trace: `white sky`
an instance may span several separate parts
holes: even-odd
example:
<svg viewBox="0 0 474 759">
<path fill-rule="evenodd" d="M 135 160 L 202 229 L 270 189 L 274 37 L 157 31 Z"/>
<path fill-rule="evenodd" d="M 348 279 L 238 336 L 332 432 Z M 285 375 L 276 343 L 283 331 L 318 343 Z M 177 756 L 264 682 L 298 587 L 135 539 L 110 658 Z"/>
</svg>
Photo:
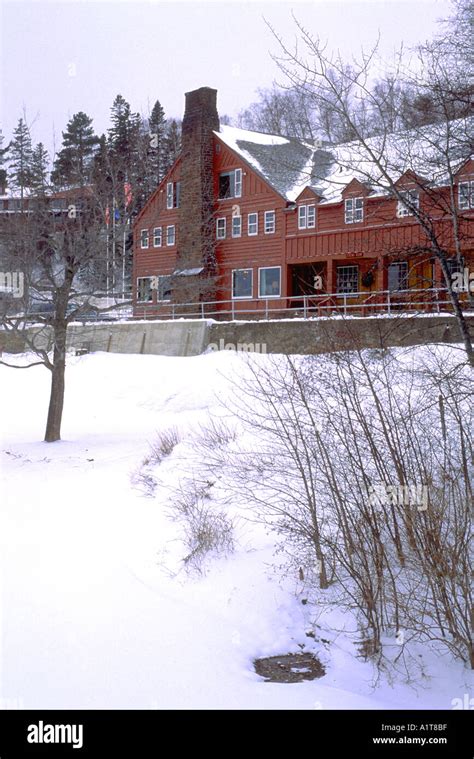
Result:
<svg viewBox="0 0 474 759">
<path fill-rule="evenodd" d="M 446 0 L 313 0 L 309 2 L 230 2 L 226 0 L 203 2 L 117 0 L 49 2 L 42 0 L 0 0 L 1 46 L 0 124 L 7 140 L 25 107 L 35 143 L 41 139 L 51 151 L 55 133 L 57 149 L 67 121 L 73 113 L 82 110 L 93 118 L 96 132 L 107 130 L 110 108 L 116 94 L 121 93 L 131 104 L 133 110 L 147 113 L 157 98 L 161 101 L 167 116 L 182 116 L 185 92 L 204 85 L 218 88 L 218 112 L 234 116 L 254 100 L 256 88 L 269 86 L 279 73 L 268 52 L 277 52 L 277 45 L 265 23 L 264 17 L 288 40 L 293 34 L 292 10 L 306 27 L 346 55 L 371 45 L 380 31 L 382 53 L 388 56 L 403 41 L 408 47 L 431 36 L 436 30 L 436 21 L 449 15 L 450 3 Z"/>
</svg>

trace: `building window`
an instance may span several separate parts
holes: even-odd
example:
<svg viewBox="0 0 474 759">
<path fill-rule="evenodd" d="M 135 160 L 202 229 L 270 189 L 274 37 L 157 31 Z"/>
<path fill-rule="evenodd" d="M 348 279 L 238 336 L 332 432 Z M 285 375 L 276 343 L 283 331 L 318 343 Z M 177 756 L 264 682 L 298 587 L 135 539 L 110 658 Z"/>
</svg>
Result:
<svg viewBox="0 0 474 759">
<path fill-rule="evenodd" d="M 153 277 L 138 277 L 137 280 L 137 302 L 142 303 L 148 302 L 152 302 L 152 285 Z"/>
<path fill-rule="evenodd" d="M 253 269 L 240 269 L 232 271 L 232 299 L 245 298 L 251 298 L 253 289 Z"/>
<path fill-rule="evenodd" d="M 174 193 L 173 182 L 168 182 L 166 188 L 166 205 L 167 209 L 173 209 Z"/>
<path fill-rule="evenodd" d="M 315 220 L 316 216 L 315 209 L 315 205 L 302 205 L 298 207 L 298 228 L 301 229 L 311 228 L 315 228 Z"/>
<path fill-rule="evenodd" d="M 414 190 L 405 190 L 400 193 L 403 199 L 399 199 L 397 206 L 397 216 L 401 218 L 414 215 L 414 209 L 419 209 L 419 195 L 418 191 Z"/>
<path fill-rule="evenodd" d="M 259 268 L 259 297 L 265 298 L 274 297 L 280 297 L 281 289 L 281 267 L 277 267 Z"/>
<path fill-rule="evenodd" d="M 162 245 L 162 227 L 156 227 L 154 228 L 153 237 L 153 246 L 156 247 L 161 247 Z"/>
<path fill-rule="evenodd" d="M 459 209 L 464 210 L 471 208 L 474 208 L 474 181 L 470 181 L 460 182 L 458 188 L 458 203 Z"/>
<path fill-rule="evenodd" d="M 275 233 L 275 211 L 265 211 L 264 218 L 264 228 L 265 234 Z"/>
<path fill-rule="evenodd" d="M 302 205 L 298 207 L 298 228 L 301 229 L 306 229 L 307 223 L 307 207 L 306 205 Z"/>
<path fill-rule="evenodd" d="M 235 169 L 234 171 L 219 173 L 219 191 L 218 195 L 219 199 L 223 199 L 237 197 L 241 197 L 242 193 L 242 169 Z"/>
<path fill-rule="evenodd" d="M 407 262 L 394 262 L 389 265 L 388 270 L 388 287 L 389 291 L 400 291 L 408 288 L 408 266 Z"/>
<path fill-rule="evenodd" d="M 145 249 L 149 247 L 149 233 L 148 229 L 142 229 L 141 232 L 141 249 Z"/>
<path fill-rule="evenodd" d="M 258 233 L 258 213 L 248 213 L 248 236 L 256 236 Z"/>
<path fill-rule="evenodd" d="M 175 182 L 174 184 L 173 201 L 175 209 L 180 207 L 180 191 L 181 183 L 179 182 Z"/>
<path fill-rule="evenodd" d="M 167 246 L 173 246 L 175 243 L 175 226 L 173 225 L 169 225 L 171 226 L 167 226 Z"/>
<path fill-rule="evenodd" d="M 241 237 L 242 229 L 242 217 L 240 216 L 233 216 L 232 219 L 232 238 Z"/>
<path fill-rule="evenodd" d="M 235 197 L 241 197 L 242 193 L 242 170 L 240 169 L 236 169 L 234 173 L 235 177 Z"/>
<path fill-rule="evenodd" d="M 337 293 L 345 294 L 358 292 L 359 282 L 359 266 L 337 266 Z"/>
<path fill-rule="evenodd" d="M 349 198 L 345 200 L 345 224 L 361 222 L 363 220 L 364 200 L 361 196 L 356 198 Z"/>
<path fill-rule="evenodd" d="M 226 238 L 226 219 L 225 217 L 221 217 L 216 220 L 216 237 L 219 241 Z"/>
<path fill-rule="evenodd" d="M 166 302 L 171 300 L 171 276 L 165 276 L 158 276 L 154 279 L 156 280 L 157 300 L 159 302 Z"/>
</svg>

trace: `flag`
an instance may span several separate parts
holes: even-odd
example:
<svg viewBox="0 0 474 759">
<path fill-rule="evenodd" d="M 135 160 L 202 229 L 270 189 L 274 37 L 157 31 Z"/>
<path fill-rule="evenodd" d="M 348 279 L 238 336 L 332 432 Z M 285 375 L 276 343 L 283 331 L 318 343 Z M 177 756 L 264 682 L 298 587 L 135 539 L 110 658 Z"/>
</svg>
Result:
<svg viewBox="0 0 474 759">
<path fill-rule="evenodd" d="M 132 188 L 130 183 L 125 181 L 124 186 L 125 204 L 125 208 L 126 210 L 131 203 L 132 201 Z"/>
</svg>

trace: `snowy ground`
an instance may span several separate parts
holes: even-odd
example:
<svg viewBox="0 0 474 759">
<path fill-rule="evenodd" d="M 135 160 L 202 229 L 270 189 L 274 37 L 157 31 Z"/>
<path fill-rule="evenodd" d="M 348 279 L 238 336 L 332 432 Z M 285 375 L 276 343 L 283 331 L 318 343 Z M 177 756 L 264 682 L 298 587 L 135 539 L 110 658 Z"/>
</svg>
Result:
<svg viewBox="0 0 474 759">
<path fill-rule="evenodd" d="M 429 676 L 418 689 L 381 682 L 375 687 L 372 666 L 354 658 L 352 646 L 343 635 L 332 635 L 330 647 L 307 638 L 308 612 L 297 595 L 297 578 L 281 579 L 275 571 L 272 539 L 248 527 L 233 556 L 213 561 L 204 577 L 172 576 L 166 570 L 166 557 L 176 543 L 176 528 L 165 515 L 159 498 L 146 498 L 130 485 L 130 474 L 138 467 L 157 431 L 172 425 L 184 429 L 203 421 L 227 388 L 226 377 L 239 370 L 241 358 L 233 352 L 222 352 L 191 358 L 97 354 L 69 359 L 62 443 L 41 443 L 49 393 L 49 374 L 42 366 L 23 371 L 0 367 L 3 406 L 0 457 L 2 586 L 1 623 L 1 704 L 5 708 L 287 708 L 306 709 L 451 708 L 451 701 L 467 692 L 468 674 L 460 665 L 433 657 L 425 662 Z M 252 668 L 254 657 L 300 651 L 299 644 L 319 653 L 328 671 L 322 679 L 299 684 L 272 684 L 261 681 Z"/>
</svg>

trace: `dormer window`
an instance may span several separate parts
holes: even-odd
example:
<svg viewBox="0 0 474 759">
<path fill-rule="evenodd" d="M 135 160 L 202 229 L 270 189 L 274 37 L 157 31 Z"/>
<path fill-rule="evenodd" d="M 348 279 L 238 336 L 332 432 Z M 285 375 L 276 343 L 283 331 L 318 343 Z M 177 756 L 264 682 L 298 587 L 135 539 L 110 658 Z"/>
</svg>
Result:
<svg viewBox="0 0 474 759">
<path fill-rule="evenodd" d="M 168 210 L 175 208 L 179 208 L 180 202 L 180 182 L 168 182 L 166 186 L 166 206 Z"/>
<path fill-rule="evenodd" d="M 466 210 L 470 208 L 474 208 L 474 180 L 469 181 L 464 181 L 459 183 L 458 188 L 458 206 L 460 210 Z"/>
<path fill-rule="evenodd" d="M 315 220 L 316 216 L 315 211 L 315 205 L 314 204 L 310 205 L 298 205 L 298 228 L 300 229 L 315 228 Z"/>
<path fill-rule="evenodd" d="M 414 215 L 414 210 L 419 208 L 419 192 L 416 190 L 402 190 L 400 193 L 402 199 L 398 199 L 397 210 L 397 217 L 401 218 Z"/>
<path fill-rule="evenodd" d="M 364 197 L 354 197 L 345 199 L 345 222 L 346 224 L 362 222 L 364 213 Z"/>
<path fill-rule="evenodd" d="M 237 197 L 241 197 L 242 193 L 242 169 L 236 169 L 229 172 L 223 172 L 219 174 L 219 199 L 224 199 Z"/>
</svg>

